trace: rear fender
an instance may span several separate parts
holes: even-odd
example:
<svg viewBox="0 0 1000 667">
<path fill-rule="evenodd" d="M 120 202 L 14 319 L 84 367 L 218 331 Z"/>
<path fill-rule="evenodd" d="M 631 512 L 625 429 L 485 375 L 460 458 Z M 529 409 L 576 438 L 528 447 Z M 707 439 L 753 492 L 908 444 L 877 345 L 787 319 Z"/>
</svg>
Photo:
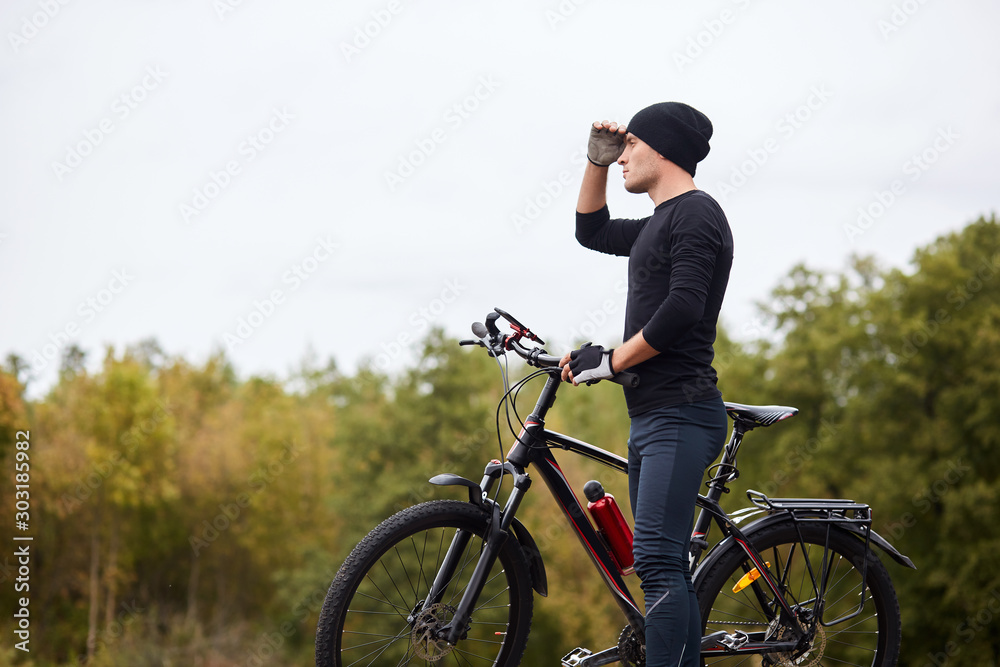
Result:
<svg viewBox="0 0 1000 667">
<path fill-rule="evenodd" d="M 867 533 L 871 542 L 877 546 L 891 557 L 896 562 L 911 569 L 917 569 L 911 560 L 900 552 L 887 540 L 871 529 Z M 866 531 L 860 526 L 856 524 L 846 524 L 839 526 L 859 536 L 860 539 L 864 540 L 866 536 Z"/>
<path fill-rule="evenodd" d="M 742 534 L 749 539 L 757 532 L 761 530 L 782 522 L 792 522 L 787 513 L 780 512 L 762 517 L 750 523 L 741 530 Z M 885 539 L 874 531 L 869 531 L 870 542 L 888 555 L 899 564 L 912 569 L 917 569 L 910 559 L 902 554 Z M 708 570 L 735 541 L 734 536 L 729 536 L 710 551 L 708 555 L 698 566 L 694 574 L 695 579 Z M 851 522 L 834 523 L 839 528 L 855 535 L 863 541 L 866 536 L 864 529 L 859 524 Z"/>
</svg>

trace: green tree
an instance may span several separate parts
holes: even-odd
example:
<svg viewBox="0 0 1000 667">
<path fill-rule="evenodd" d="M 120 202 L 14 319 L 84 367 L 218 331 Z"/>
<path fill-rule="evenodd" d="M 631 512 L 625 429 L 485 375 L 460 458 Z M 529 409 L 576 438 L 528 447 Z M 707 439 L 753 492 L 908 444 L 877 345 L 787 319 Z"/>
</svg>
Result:
<svg viewBox="0 0 1000 667">
<path fill-rule="evenodd" d="M 1000 640 L 995 627 L 976 623 L 1000 595 L 1000 581 L 996 572 L 998 463 L 993 448 L 1000 433 L 993 417 L 998 409 L 1000 292 L 1000 231 L 995 219 L 981 219 L 959 232 L 945 236 L 915 254 L 912 271 L 876 271 L 872 260 L 856 260 L 844 276 L 828 276 L 797 268 L 776 292 L 780 306 L 772 313 L 784 338 L 768 360 L 768 388 L 775 401 L 800 407 L 800 417 L 766 431 L 773 445 L 745 456 L 744 478 L 772 475 L 768 491 L 791 495 L 821 495 L 856 498 L 875 507 L 875 528 L 915 561 L 919 570 L 892 569 L 904 616 L 904 663 L 920 664 L 931 656 L 946 656 L 949 665 L 981 665 L 1000 654 Z"/>
<path fill-rule="evenodd" d="M 283 666 L 308 662 L 317 614 L 333 573 L 356 542 L 381 520 L 404 506 L 435 498 L 464 498 L 460 490 L 429 485 L 428 477 L 447 470 L 477 480 L 484 465 L 514 441 L 502 412 L 498 440 L 496 408 L 502 391 L 496 360 L 433 331 L 423 340 L 418 362 L 397 376 L 364 367 L 349 375 L 309 355 L 291 378 L 240 377 L 222 352 L 197 365 L 167 355 L 153 339 L 105 354 L 99 367 L 88 372 L 83 349 L 67 350 L 56 386 L 41 400 L 26 400 L 27 371 L 14 353 L 0 371 L 0 438 L 12 443 L 18 430 L 31 430 L 32 512 L 38 555 L 32 577 L 34 663 L 46 667 L 90 655 L 90 665 L 256 663 Z M 747 487 L 777 496 L 849 497 L 873 505 L 876 529 L 915 561 L 916 572 L 889 563 L 903 612 L 903 664 L 995 665 L 1000 654 L 1000 579 L 995 566 L 1000 539 L 1000 458 L 1000 259 L 1000 225 L 986 217 L 917 251 L 907 269 L 882 270 L 872 258 L 853 258 L 841 273 L 795 266 L 763 307 L 758 339 L 738 341 L 719 331 L 715 364 L 726 401 L 797 406 L 798 417 L 748 435 L 740 457 L 741 476 L 722 504 L 731 511 L 745 504 Z M 551 595 L 537 600 L 528 664 L 548 664 L 576 645 L 603 647 L 615 641 L 619 614 L 545 489 L 535 487 L 520 512 L 545 557 Z M 591 387 L 562 387 L 547 426 L 625 455 L 629 424 L 620 387 L 604 382 Z M 578 490 L 589 479 L 599 479 L 629 514 L 626 478 L 578 457 L 562 456 L 563 471 Z M 521 419 L 531 412 L 542 378 L 524 387 L 516 410 Z M 0 507 L 11 508 L 10 475 L 0 477 Z M 512 381 L 532 371 L 511 356 Z M 0 586 L 0 601 L 11 602 L 12 588 Z M 9 466 L 9 446 L 0 455 Z"/>
</svg>

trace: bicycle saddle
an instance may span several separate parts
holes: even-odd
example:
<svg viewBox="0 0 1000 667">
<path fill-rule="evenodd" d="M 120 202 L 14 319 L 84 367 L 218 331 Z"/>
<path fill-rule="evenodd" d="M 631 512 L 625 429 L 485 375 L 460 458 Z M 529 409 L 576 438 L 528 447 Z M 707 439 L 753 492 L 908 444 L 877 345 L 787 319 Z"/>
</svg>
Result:
<svg viewBox="0 0 1000 667">
<path fill-rule="evenodd" d="M 748 405 L 730 402 L 724 402 L 727 413 L 732 419 L 741 421 L 753 427 L 765 427 L 794 416 L 798 413 L 798 409 L 794 407 L 774 405 L 760 406 Z"/>
</svg>

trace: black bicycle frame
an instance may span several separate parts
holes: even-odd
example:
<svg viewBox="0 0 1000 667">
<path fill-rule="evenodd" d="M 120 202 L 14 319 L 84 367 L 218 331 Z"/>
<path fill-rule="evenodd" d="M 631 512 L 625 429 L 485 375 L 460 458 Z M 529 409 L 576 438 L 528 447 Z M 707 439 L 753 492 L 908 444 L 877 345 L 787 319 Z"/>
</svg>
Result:
<svg viewBox="0 0 1000 667">
<path fill-rule="evenodd" d="M 622 473 L 628 473 L 628 463 L 625 458 L 571 437 L 545 429 L 545 417 L 552 404 L 561 381 L 557 373 L 550 373 L 534 409 L 526 420 L 504 463 L 495 461 L 487 466 L 482 482 L 478 485 L 453 475 L 438 483 L 455 483 L 469 486 L 470 500 L 481 505 L 493 515 L 485 547 L 466 591 L 443 635 L 449 643 L 457 643 L 468 625 L 472 609 L 512 524 L 517 509 L 531 481 L 525 469 L 534 465 L 562 510 L 571 528 L 576 534 L 637 637 L 644 642 L 644 615 L 639 609 L 607 547 L 594 528 L 583 507 L 555 459 L 554 450 L 558 448 L 578 454 Z M 692 570 L 708 543 L 699 544 L 697 538 L 705 534 L 711 521 L 717 524 L 724 539 L 730 536 L 738 543 L 761 575 L 751 586 L 763 610 L 771 610 L 792 633 L 785 642 L 746 640 L 739 647 L 724 649 L 727 654 L 769 653 L 793 650 L 803 634 L 796 617 L 763 559 L 718 503 L 730 474 L 724 469 L 710 481 L 708 496 L 698 495 L 697 506 L 701 508 L 695 527 L 691 560 Z M 502 509 L 488 497 L 493 486 L 505 473 L 514 476 L 514 487 Z M 737 425 L 725 450 L 721 465 L 735 469 L 735 457 L 745 431 Z M 426 603 L 433 604 L 452 576 L 446 564 L 438 573 Z M 469 537 L 460 531 L 455 536 L 452 550 L 459 554 Z M 703 650 L 703 655 L 717 654 L 723 651 Z M 453 561 L 450 552 L 445 558 L 445 564 Z"/>
<path fill-rule="evenodd" d="M 550 374 L 533 411 L 526 420 L 516 441 L 508 453 L 506 465 L 491 464 L 481 486 L 483 497 L 488 494 L 494 482 L 507 472 L 514 476 L 515 486 L 502 513 L 501 529 L 508 527 L 528 485 L 518 482 L 529 479 L 525 471 L 529 465 L 534 465 L 562 510 L 564 515 L 597 569 L 627 621 L 640 640 L 644 640 L 644 615 L 639 609 L 607 547 L 596 531 L 554 456 L 554 449 L 558 448 L 581 455 L 624 474 L 628 472 L 628 463 L 625 458 L 571 437 L 545 428 L 545 416 L 552 405 L 561 380 L 557 374 Z M 725 536 L 733 535 L 762 573 L 762 578 L 779 602 L 778 614 L 790 621 L 794 615 L 769 573 L 761 557 L 750 547 L 749 542 L 730 521 L 717 502 L 722 492 L 713 486 L 708 497 L 698 495 L 697 503 L 702 509 L 701 517 L 714 518 Z M 457 640 L 466 624 L 480 585 L 476 579 L 469 587 L 450 624 L 448 640 Z M 489 571 L 499 547 L 496 540 L 489 540 L 474 577 L 482 570 L 483 577 Z M 495 514 L 499 507 L 491 504 Z M 775 650 L 773 642 L 767 649 Z M 735 447 L 730 453 L 735 456 Z"/>
<path fill-rule="evenodd" d="M 601 575 L 630 626 L 643 637 L 644 615 L 639 609 L 605 543 L 598 534 L 556 460 L 551 447 L 557 447 L 582 455 L 620 472 L 627 473 L 627 461 L 621 457 L 573 438 L 542 428 L 540 424 L 532 424 L 529 420 L 521 440 L 540 438 L 545 447 L 524 447 L 527 458 L 535 467 L 559 505 L 570 525 Z"/>
</svg>

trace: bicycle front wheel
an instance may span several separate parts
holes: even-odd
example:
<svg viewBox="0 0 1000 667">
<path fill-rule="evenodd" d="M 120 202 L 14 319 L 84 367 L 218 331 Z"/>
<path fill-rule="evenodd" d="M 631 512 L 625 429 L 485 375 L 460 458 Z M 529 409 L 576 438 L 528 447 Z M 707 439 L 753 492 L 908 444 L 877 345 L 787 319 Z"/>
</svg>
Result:
<svg viewBox="0 0 1000 667">
<path fill-rule="evenodd" d="M 433 635 L 451 619 L 482 553 L 488 526 L 488 514 L 470 503 L 454 501 L 432 501 L 403 510 L 378 526 L 353 550 L 336 576 L 328 592 L 319 619 L 316 644 L 317 667 L 367 667 L 413 665 L 518 665 L 527 641 L 532 611 L 531 575 L 521 547 L 513 535 L 507 538 L 476 602 L 469 627 L 455 646 L 449 646 Z M 428 601 L 430 588 L 438 576 L 446 583 L 439 595 Z"/>
<path fill-rule="evenodd" d="M 901 634 L 900 612 L 889 574 L 877 556 L 856 536 L 832 526 L 817 523 L 801 523 L 797 526 L 788 521 L 763 528 L 749 536 L 750 542 L 768 564 L 770 575 L 783 590 L 785 599 L 800 618 L 800 627 L 814 631 L 810 647 L 802 654 L 772 653 L 761 656 L 737 655 L 703 656 L 704 663 L 717 667 L 733 667 L 737 665 L 854 666 L 893 667 L 897 664 Z M 721 630 L 731 634 L 740 632 L 777 641 L 790 638 L 787 630 L 776 619 L 777 607 L 769 590 L 760 581 L 751 585 L 753 565 L 742 548 L 734 543 L 706 572 L 700 573 L 695 585 L 700 605 L 705 636 Z"/>
</svg>

